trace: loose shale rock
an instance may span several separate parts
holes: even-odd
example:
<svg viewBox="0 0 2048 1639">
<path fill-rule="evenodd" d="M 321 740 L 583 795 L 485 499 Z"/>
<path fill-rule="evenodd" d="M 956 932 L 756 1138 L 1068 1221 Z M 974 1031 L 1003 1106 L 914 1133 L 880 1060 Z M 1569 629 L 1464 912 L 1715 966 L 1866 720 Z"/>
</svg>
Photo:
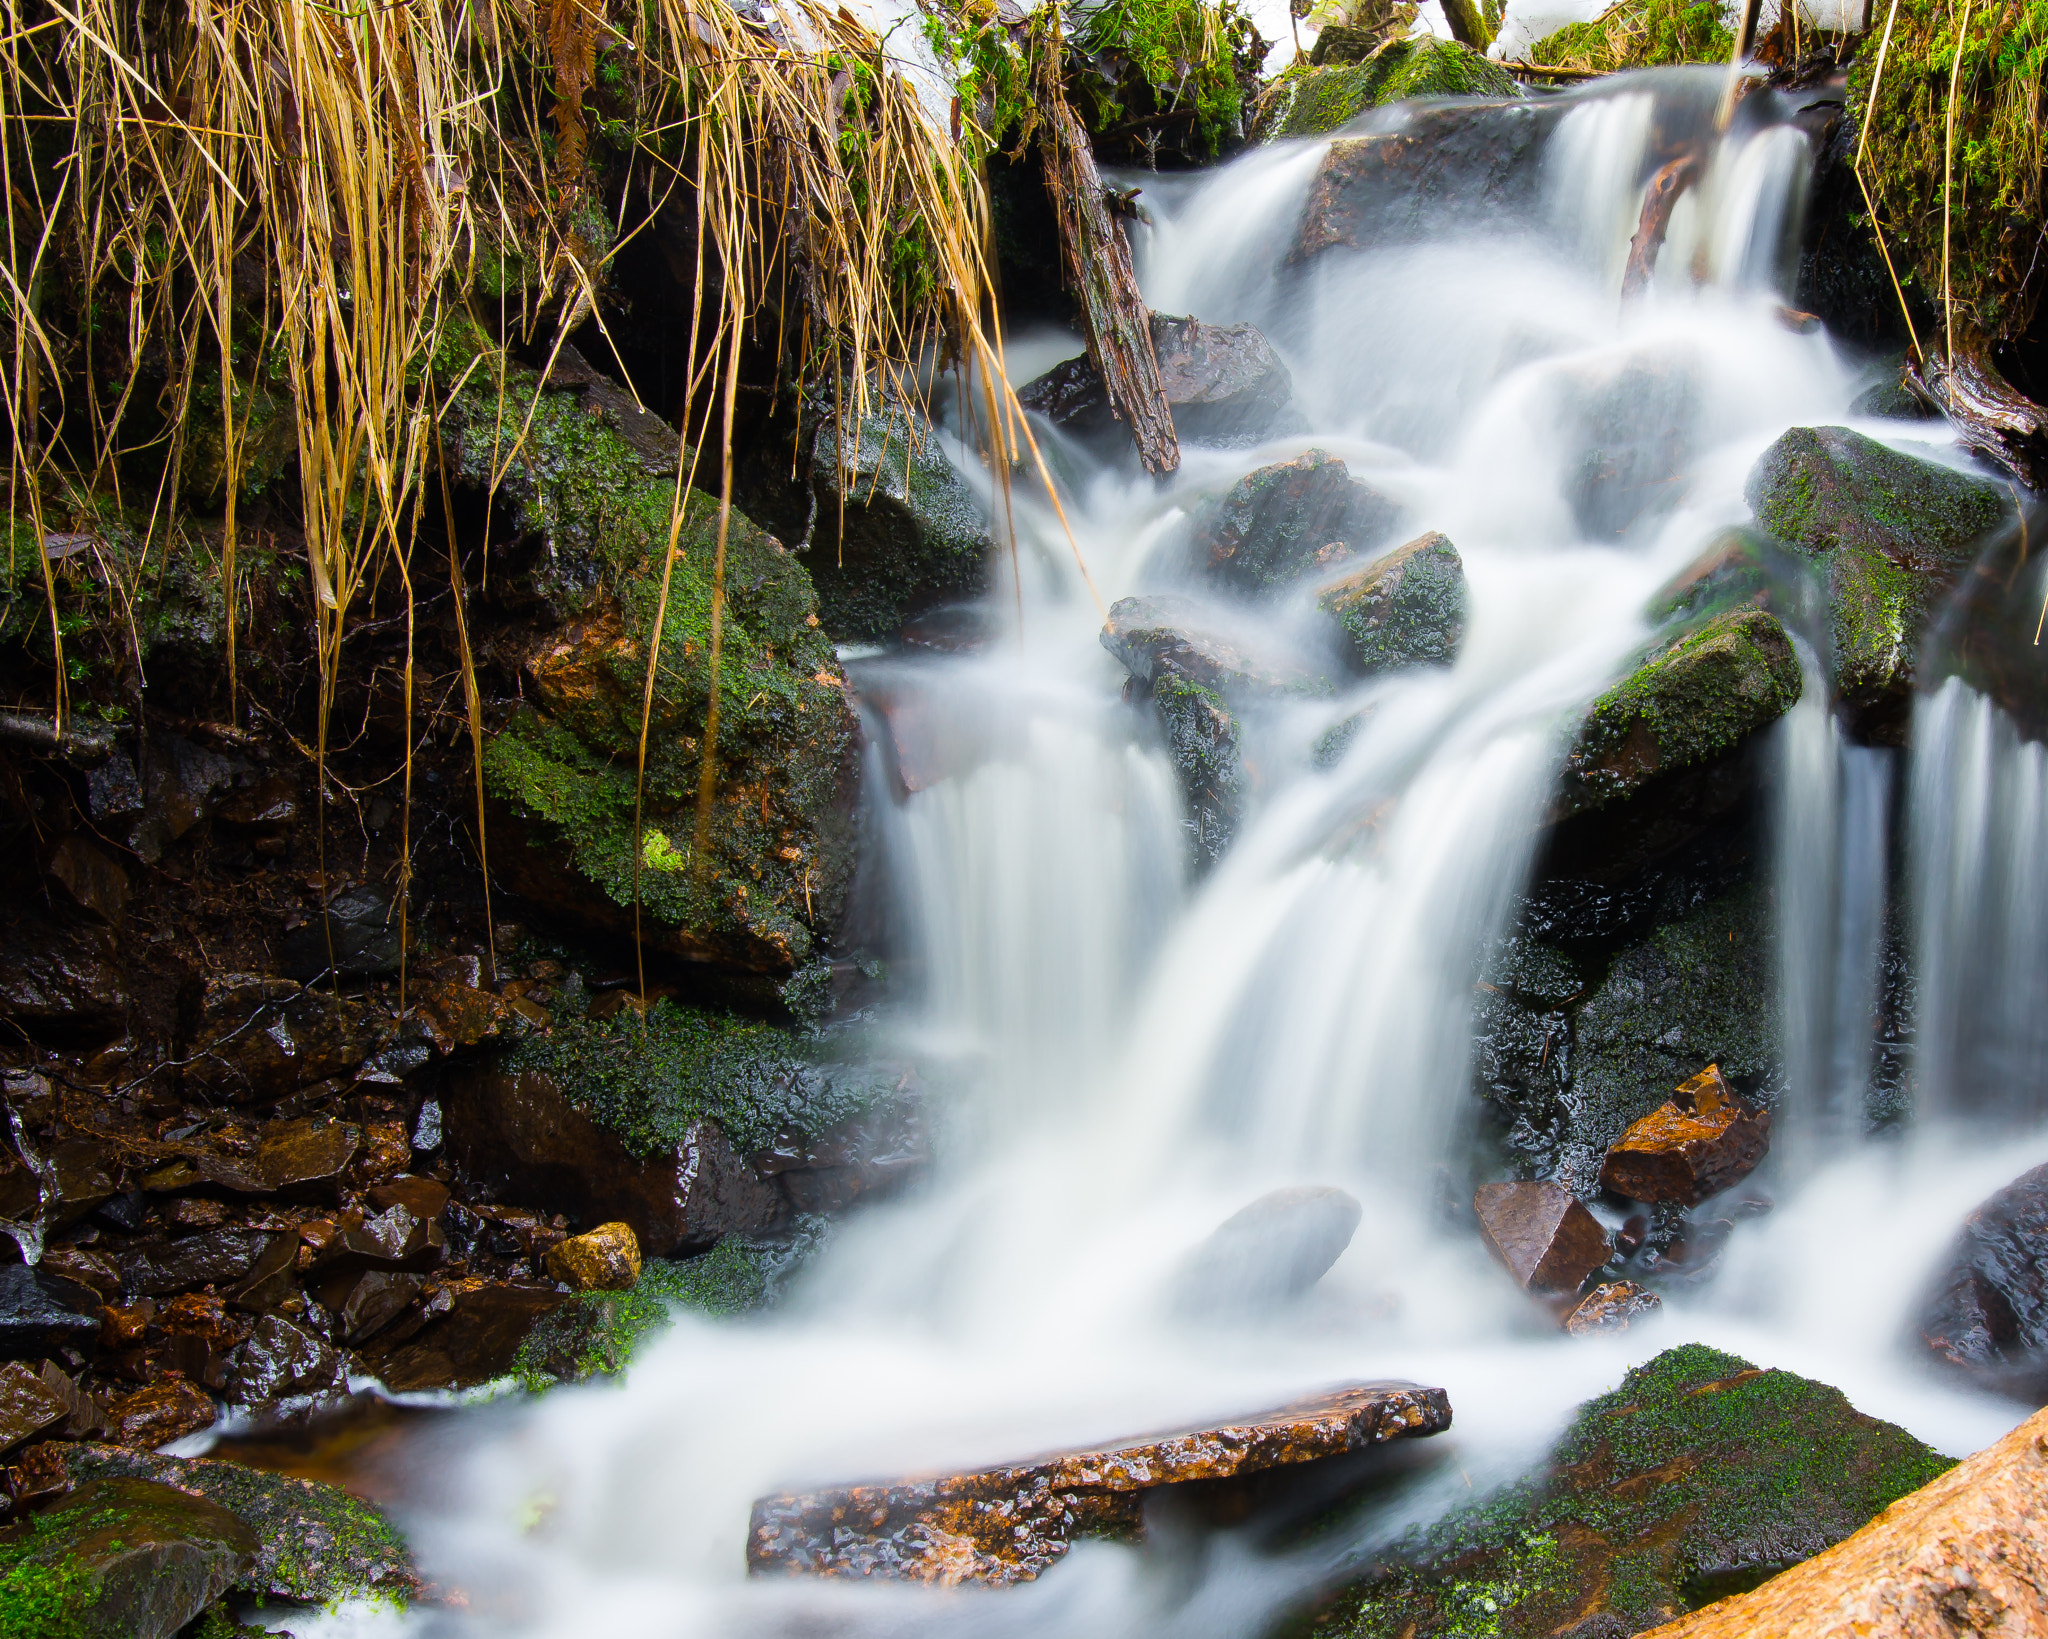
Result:
<svg viewBox="0 0 2048 1639">
<path fill-rule="evenodd" d="M 1141 1530 L 1144 1496 L 1165 1485 L 1227 1479 L 1369 1448 L 1393 1439 L 1437 1433 L 1450 1426 L 1451 1411 L 1443 1391 L 1398 1382 L 1349 1386 L 1269 1413 L 1204 1429 L 1170 1432 L 1110 1448 L 1054 1454 L 1004 1468 L 762 1498 L 754 1507 L 748 1549 L 750 1571 L 835 1576 L 878 1576 L 951 1586 L 969 1581 L 1001 1586 L 1034 1578 L 1085 1536 L 1129 1537 Z"/>
<path fill-rule="evenodd" d="M 1715 1064 L 1678 1087 L 1672 1099 L 1632 1125 L 1609 1150 L 1600 1172 L 1603 1186 L 1617 1195 L 1646 1202 L 1675 1202 L 1688 1207 L 1737 1183 L 1754 1169 L 1767 1151 L 1771 1120 L 1769 1112 L 1752 1112 L 1730 1091 Z"/>
</svg>

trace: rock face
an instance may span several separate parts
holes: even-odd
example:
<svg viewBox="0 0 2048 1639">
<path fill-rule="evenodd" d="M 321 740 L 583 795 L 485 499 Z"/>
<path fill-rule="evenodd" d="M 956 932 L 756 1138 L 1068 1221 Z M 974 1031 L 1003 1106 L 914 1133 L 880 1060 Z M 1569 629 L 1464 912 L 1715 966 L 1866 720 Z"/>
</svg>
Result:
<svg viewBox="0 0 2048 1639">
<path fill-rule="evenodd" d="M 1462 562 L 1452 542 L 1439 532 L 1431 532 L 1346 575 L 1320 592 L 1316 604 L 1343 629 L 1351 665 L 1364 676 L 1414 665 L 1447 665 L 1454 661 L 1463 635 L 1466 616 L 1466 590 Z"/>
<path fill-rule="evenodd" d="M 1274 1307 L 1309 1290 L 1348 1247 L 1362 1214 L 1359 1202 L 1346 1192 L 1329 1186 L 1304 1186 L 1273 1190 L 1234 1214 L 1188 1256 L 1176 1281 L 1177 1306 L 1185 1313 L 1241 1313 Z"/>
<path fill-rule="evenodd" d="M 1640 793 L 1651 781 L 1706 767 L 1734 751 L 1756 732 L 1781 717 L 1798 700 L 1802 685 L 1797 658 L 1780 622 L 1762 610 L 1740 609 L 1721 614 L 1643 663 L 1628 678 L 1593 702 L 1569 755 L 1555 812 L 1558 819 L 1603 808 Z"/>
<path fill-rule="evenodd" d="M 1525 95 L 1509 71 L 1460 42 L 1425 36 L 1396 40 L 1362 60 L 1345 61 L 1341 51 L 1324 49 L 1331 35 L 1351 32 L 1337 25 L 1322 29 L 1311 63 L 1289 66 L 1266 92 L 1254 130 L 1254 141 L 1320 136 L 1336 130 L 1370 109 L 1409 98 L 1468 96 L 1514 99 Z"/>
<path fill-rule="evenodd" d="M 1483 1184 L 1475 1191 L 1474 1210 L 1488 1245 L 1520 1286 L 1531 1292 L 1567 1292 L 1576 1290 L 1587 1276 L 1607 1262 L 1612 1250 L 1606 1231 L 1566 1187 L 1553 1181 Z"/>
<path fill-rule="evenodd" d="M 1671 1100 L 1631 1125 L 1608 1151 L 1599 1176 L 1604 1189 L 1629 1199 L 1692 1206 L 1747 1177 L 1768 1150 L 1770 1112 L 1751 1112 L 1727 1086 L 1715 1064 L 1679 1086 Z"/>
<path fill-rule="evenodd" d="M 220 1598 L 251 1566 L 258 1546 L 255 1534 L 232 1514 L 207 1500 L 140 1479 L 108 1479 L 83 1486 L 31 1518 L 29 1531 L 0 1546 L 0 1610 L 14 1632 L 68 1639 L 117 1634 L 127 1639 L 168 1639 Z"/>
<path fill-rule="evenodd" d="M 1939 1360 L 1994 1388 L 2048 1400 L 2048 1165 L 2031 1170 L 1989 1198 L 1970 1214 L 1923 1310 L 1919 1328 L 1925 1346 Z"/>
<path fill-rule="evenodd" d="M 1289 259 L 1296 265 L 1310 263 L 1332 249 L 1378 248 L 1419 243 L 1460 223 L 1501 225 L 1525 219 L 1540 200 L 1542 150 L 1562 111 L 1552 104 L 1467 104 L 1417 108 L 1393 131 L 1332 141 L 1312 185 Z"/>
<path fill-rule="evenodd" d="M 1620 1638 L 1758 1581 L 1839 1542 L 1892 1503 L 1943 1473 L 1951 1464 L 1898 1428 L 1860 1414 L 1833 1388 L 1689 1344 L 1630 1371 L 1618 1389 L 1583 1406 L 1539 1473 L 1410 1535 L 1382 1558 L 1376 1573 L 1338 1600 L 1312 1631 L 1381 1639 L 1450 1639 L 1478 1632 L 1514 1639 L 1563 1634 Z"/>
<path fill-rule="evenodd" d="M 1247 596 L 1271 595 L 1317 568 L 1367 554 L 1391 537 L 1400 514 L 1397 505 L 1370 486 L 1352 478 L 1344 461 L 1321 450 L 1311 450 L 1292 460 L 1260 468 L 1243 477 L 1219 500 L 1195 513 L 1193 546 L 1196 558 L 1215 582 Z"/>
<path fill-rule="evenodd" d="M 915 617 L 940 604 L 973 598 L 985 587 L 995 549 L 982 496 L 949 459 L 928 422 L 898 405 L 874 414 L 833 419 L 829 408 L 816 411 L 824 425 L 811 450 L 811 484 L 819 508 L 804 561 L 817 592 L 819 618 L 833 639 L 846 642 L 890 641 Z"/>
<path fill-rule="evenodd" d="M 1219 328 L 1193 319 L 1153 313 L 1150 321 L 1163 390 L 1181 441 L 1228 446 L 1251 444 L 1296 428 L 1301 420 L 1294 408 L 1291 375 L 1264 335 L 1248 323 Z M 1101 379 L 1085 355 L 1062 363 L 1019 390 L 1019 402 L 1082 436 L 1102 437 L 1119 429 Z"/>
<path fill-rule="evenodd" d="M 1761 527 L 1820 562 L 1827 582 L 1835 691 L 1855 722 L 1881 743 L 1903 743 L 1904 713 L 1928 622 L 1974 558 L 1980 538 L 2000 524 L 2009 509 L 2006 491 L 1988 482 L 1900 454 L 1841 426 L 1790 429 L 1757 461 L 1744 490 Z"/>
<path fill-rule="evenodd" d="M 1653 1630 L 1644 1639 L 1878 1639 L 1960 1639 L 1967 1635 L 2027 1635 L 2048 1632 L 2048 1412 L 2043 1412 L 1890 1507 L 1853 1536 L 1757 1587 Z"/>
<path fill-rule="evenodd" d="M 1451 1410 L 1442 1390 L 1386 1383 L 1351 1386 L 1262 1415 L 1205 1428 L 1171 1432 L 1113 1447 L 1057 1454 L 998 1469 L 763 1498 L 755 1504 L 747 1549 L 750 1571 L 833 1576 L 876 1576 L 951 1586 L 970 1581 L 1000 1586 L 1034 1578 L 1065 1554 L 1075 1540 L 1088 1536 L 1132 1537 L 1141 1531 L 1146 1494 L 1190 1481 L 1222 1481 L 1374 1447 L 1392 1439 L 1437 1433 L 1450 1426 Z"/>
</svg>

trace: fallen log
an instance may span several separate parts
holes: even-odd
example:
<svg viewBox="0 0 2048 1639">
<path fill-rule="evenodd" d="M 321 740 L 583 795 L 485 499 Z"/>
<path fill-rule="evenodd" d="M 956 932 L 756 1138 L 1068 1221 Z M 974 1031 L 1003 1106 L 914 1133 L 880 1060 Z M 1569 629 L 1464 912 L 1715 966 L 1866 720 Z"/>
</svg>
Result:
<svg viewBox="0 0 2048 1639">
<path fill-rule="evenodd" d="M 1692 150 L 1667 163 L 1655 173 L 1648 187 L 1637 228 L 1631 242 L 1621 293 L 1624 300 L 1634 299 L 1645 289 L 1653 275 L 1677 201 L 1700 174 L 1702 167 L 1699 153 Z"/>
<path fill-rule="evenodd" d="M 1930 354 L 1917 360 L 1909 351 L 1902 379 L 1908 390 L 1952 421 L 1966 445 L 1981 454 L 2028 489 L 2039 491 L 2048 481 L 2048 410 L 2028 399 L 2009 384 L 1993 364 L 1982 339 L 1971 338 L 1947 360 Z"/>
</svg>

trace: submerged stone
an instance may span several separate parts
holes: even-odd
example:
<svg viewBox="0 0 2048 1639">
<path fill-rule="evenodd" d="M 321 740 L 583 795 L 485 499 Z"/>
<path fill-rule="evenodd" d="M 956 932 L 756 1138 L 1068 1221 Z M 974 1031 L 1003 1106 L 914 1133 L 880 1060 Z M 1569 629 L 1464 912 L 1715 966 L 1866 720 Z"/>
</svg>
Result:
<svg viewBox="0 0 2048 1639">
<path fill-rule="evenodd" d="M 2029 1171 L 1984 1201 L 1968 1216 L 1923 1307 L 1918 1327 L 1924 1346 L 1939 1361 L 1992 1388 L 2048 1402 L 2048 1164 Z"/>
<path fill-rule="evenodd" d="M 1261 596 L 1277 592 L 1315 570 L 1368 554 L 1391 537 L 1401 512 L 1397 504 L 1370 486 L 1351 477 L 1343 460 L 1314 448 L 1294 459 L 1256 469 L 1194 515 L 1193 545 L 1196 558 L 1214 581 L 1246 595 Z"/>
<path fill-rule="evenodd" d="M 1628 1373 L 1620 1388 L 1584 1405 L 1540 1472 L 1415 1531 L 1382 1557 L 1376 1571 L 1338 1600 L 1311 1631 L 1360 1639 L 1458 1639 L 1475 1634 L 1521 1639 L 1560 1634 L 1625 1636 L 1758 1582 L 1844 1539 L 1889 1505 L 1943 1473 L 1952 1464 L 1899 1428 L 1859 1413 L 1833 1388 L 1694 1344 L 1672 1349 Z"/>
<path fill-rule="evenodd" d="M 1302 1294 L 1314 1286 L 1349 1246 L 1363 1212 L 1359 1202 L 1345 1191 L 1330 1186 L 1297 1186 L 1270 1191 L 1231 1216 L 1186 1259 L 1175 1281 L 1177 1305 L 1184 1312 L 1238 1313 L 1274 1307 Z"/>
<path fill-rule="evenodd" d="M 750 1572 L 889 1578 L 950 1586 L 970 1582 L 1001 1586 L 1036 1578 L 1083 1536 L 1129 1538 L 1141 1533 L 1147 1496 L 1167 1486 L 1244 1479 L 1262 1472 L 1373 1448 L 1393 1439 L 1434 1434 L 1450 1426 L 1451 1412 L 1444 1391 L 1401 1383 L 1352 1385 L 1254 1417 L 1165 1433 L 1098 1449 L 1063 1452 L 999 1468 L 761 1498 L 754 1506 L 747 1547 Z"/>
<path fill-rule="evenodd" d="M 1322 589 L 1317 606 L 1335 619 L 1347 639 L 1351 664 L 1364 676 L 1418 664 L 1449 665 L 1454 661 L 1464 633 L 1467 603 L 1462 561 L 1450 540 L 1437 531 L 1415 539 Z"/>
<path fill-rule="evenodd" d="M 1163 390 L 1179 437 L 1186 442 L 1228 446 L 1252 444 L 1302 426 L 1294 406 L 1291 374 L 1263 334 L 1250 324 L 1212 326 L 1192 318 L 1153 313 L 1150 327 Z M 1020 403 L 1084 437 L 1102 437 L 1121 431 L 1099 374 L 1085 354 L 1058 365 L 1020 390 Z"/>
<path fill-rule="evenodd" d="M 1592 1272 L 1606 1263 L 1613 1252 L 1605 1229 L 1565 1186 L 1552 1181 L 1485 1183 L 1475 1191 L 1474 1211 L 1487 1244 L 1522 1289 L 1535 1292 L 1574 1292 Z"/>
</svg>

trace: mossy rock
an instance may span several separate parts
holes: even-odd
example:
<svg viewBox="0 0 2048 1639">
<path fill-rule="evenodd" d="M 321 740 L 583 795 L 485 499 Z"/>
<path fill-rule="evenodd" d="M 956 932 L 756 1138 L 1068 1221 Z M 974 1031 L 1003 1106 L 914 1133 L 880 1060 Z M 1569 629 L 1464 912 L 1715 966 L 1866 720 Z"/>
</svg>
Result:
<svg viewBox="0 0 2048 1639">
<path fill-rule="evenodd" d="M 1402 511 L 1396 502 L 1351 475 L 1343 459 L 1313 448 L 1296 458 L 1259 467 L 1238 480 L 1226 493 L 1191 509 L 1195 559 L 1210 579 L 1234 592 L 1253 597 L 1271 597 L 1318 568 L 1339 564 L 1377 549 L 1392 536 Z"/>
<path fill-rule="evenodd" d="M 404 1539 L 377 1507 L 332 1485 L 253 1469 L 232 1461 L 181 1459 L 117 1447 L 88 1444 L 66 1449 L 66 1468 L 75 1480 L 147 1481 L 202 1500 L 226 1511 L 250 1530 L 257 1545 L 253 1562 L 233 1583 L 244 1594 L 318 1604 L 340 1599 L 374 1597 L 403 1603 L 418 1592 L 418 1577 Z"/>
<path fill-rule="evenodd" d="M 83 1485 L 11 1530 L 0 1546 L 0 1639 L 168 1639 L 218 1600 L 249 1569 L 259 1547 L 255 1534 L 231 1513 L 212 1502 L 166 1486 L 131 1478 L 111 1478 Z"/>
<path fill-rule="evenodd" d="M 1765 452 L 1749 475 L 1744 491 L 1760 526 L 1788 545 L 1819 560 L 1826 579 L 1834 690 L 1838 699 L 1860 713 L 1899 716 L 1917 672 L 1921 642 L 1930 624 L 1986 537 L 2010 515 L 2009 496 L 1999 485 L 1904 455 L 1844 427 L 1793 427 Z"/>
<path fill-rule="evenodd" d="M 1193 860 L 1198 870 L 1212 865 L 1228 848 L 1241 821 L 1248 784 L 1241 756 L 1241 728 L 1226 699 L 1216 690 L 1171 674 L 1162 676 L 1152 688 L 1152 704 L 1181 793 Z"/>
<path fill-rule="evenodd" d="M 1532 44 L 1526 56 L 1529 63 L 1601 74 L 1631 69 L 1696 63 L 1726 65 L 1734 44 L 1716 0 L 1620 0 L 1593 20 L 1569 24 Z"/>
<path fill-rule="evenodd" d="M 893 640 L 909 620 L 938 604 L 975 597 L 986 588 L 994 551 L 984 504 L 941 447 L 928 421 L 899 406 L 879 413 L 844 419 L 844 432 L 835 440 L 830 419 L 814 445 L 812 482 L 819 508 L 805 562 L 817 590 L 820 616 L 829 635 L 842 642 L 877 642 Z"/>
<path fill-rule="evenodd" d="M 650 713 L 637 879 L 641 936 L 653 947 L 736 974 L 781 977 L 806 962 L 839 915 L 852 874 L 859 728 L 807 572 L 783 544 L 734 510 L 726 534 L 716 779 L 700 856 L 695 846 L 709 705 L 712 600 L 719 525 L 716 499 L 687 488 L 664 605 L 662 568 L 676 487 L 648 438 L 631 438 L 571 393 L 539 391 L 532 372 L 512 372 L 501 419 L 492 388 L 475 384 L 461 394 L 452 464 L 472 493 L 486 486 L 531 411 L 531 427 L 491 506 L 518 536 L 499 574 L 515 588 L 498 594 L 525 609 L 499 656 L 523 671 L 525 703 L 486 743 L 486 784 L 511 824 L 493 836 L 492 866 L 514 890 L 567 916 L 625 934 L 635 925 L 635 775 L 650 636 L 661 611 L 661 651 Z M 562 622 L 534 636 L 530 617 L 536 605 Z"/>
<path fill-rule="evenodd" d="M 1712 764 L 1784 714 L 1799 698 L 1803 684 L 1797 658 L 1780 622 L 1765 611 L 1742 607 L 1717 616 L 1638 666 L 1630 676 L 1598 698 L 1588 710 L 1569 755 L 1558 805 L 1559 816 L 1595 811 L 1638 794 L 1655 779 Z"/>
<path fill-rule="evenodd" d="M 1393 41 L 1365 61 L 1317 66 L 1298 62 L 1284 71 L 1265 92 L 1254 135 L 1255 141 L 1322 136 L 1337 130 L 1371 109 L 1408 99 L 1451 97 L 1519 98 L 1525 94 L 1510 72 L 1464 44 L 1427 35 Z"/>
<path fill-rule="evenodd" d="M 1317 607 L 1333 618 L 1347 641 L 1350 663 L 1363 676 L 1416 665 L 1451 665 L 1466 627 L 1467 599 L 1462 560 L 1448 537 L 1431 531 L 1345 577 L 1319 594 Z"/>
<path fill-rule="evenodd" d="M 1343 1595 L 1311 1631 L 1365 1639 L 1534 1639 L 1560 1633 L 1623 1637 L 1753 1586 L 1848 1537 L 1893 1502 L 1937 1478 L 1954 1464 L 1898 1427 L 1860 1413 L 1834 1388 L 1694 1344 L 1671 1349 L 1628 1373 L 1619 1388 L 1582 1406 L 1541 1472 L 1413 1533 L 1383 1557 L 1376 1574 Z"/>
</svg>

